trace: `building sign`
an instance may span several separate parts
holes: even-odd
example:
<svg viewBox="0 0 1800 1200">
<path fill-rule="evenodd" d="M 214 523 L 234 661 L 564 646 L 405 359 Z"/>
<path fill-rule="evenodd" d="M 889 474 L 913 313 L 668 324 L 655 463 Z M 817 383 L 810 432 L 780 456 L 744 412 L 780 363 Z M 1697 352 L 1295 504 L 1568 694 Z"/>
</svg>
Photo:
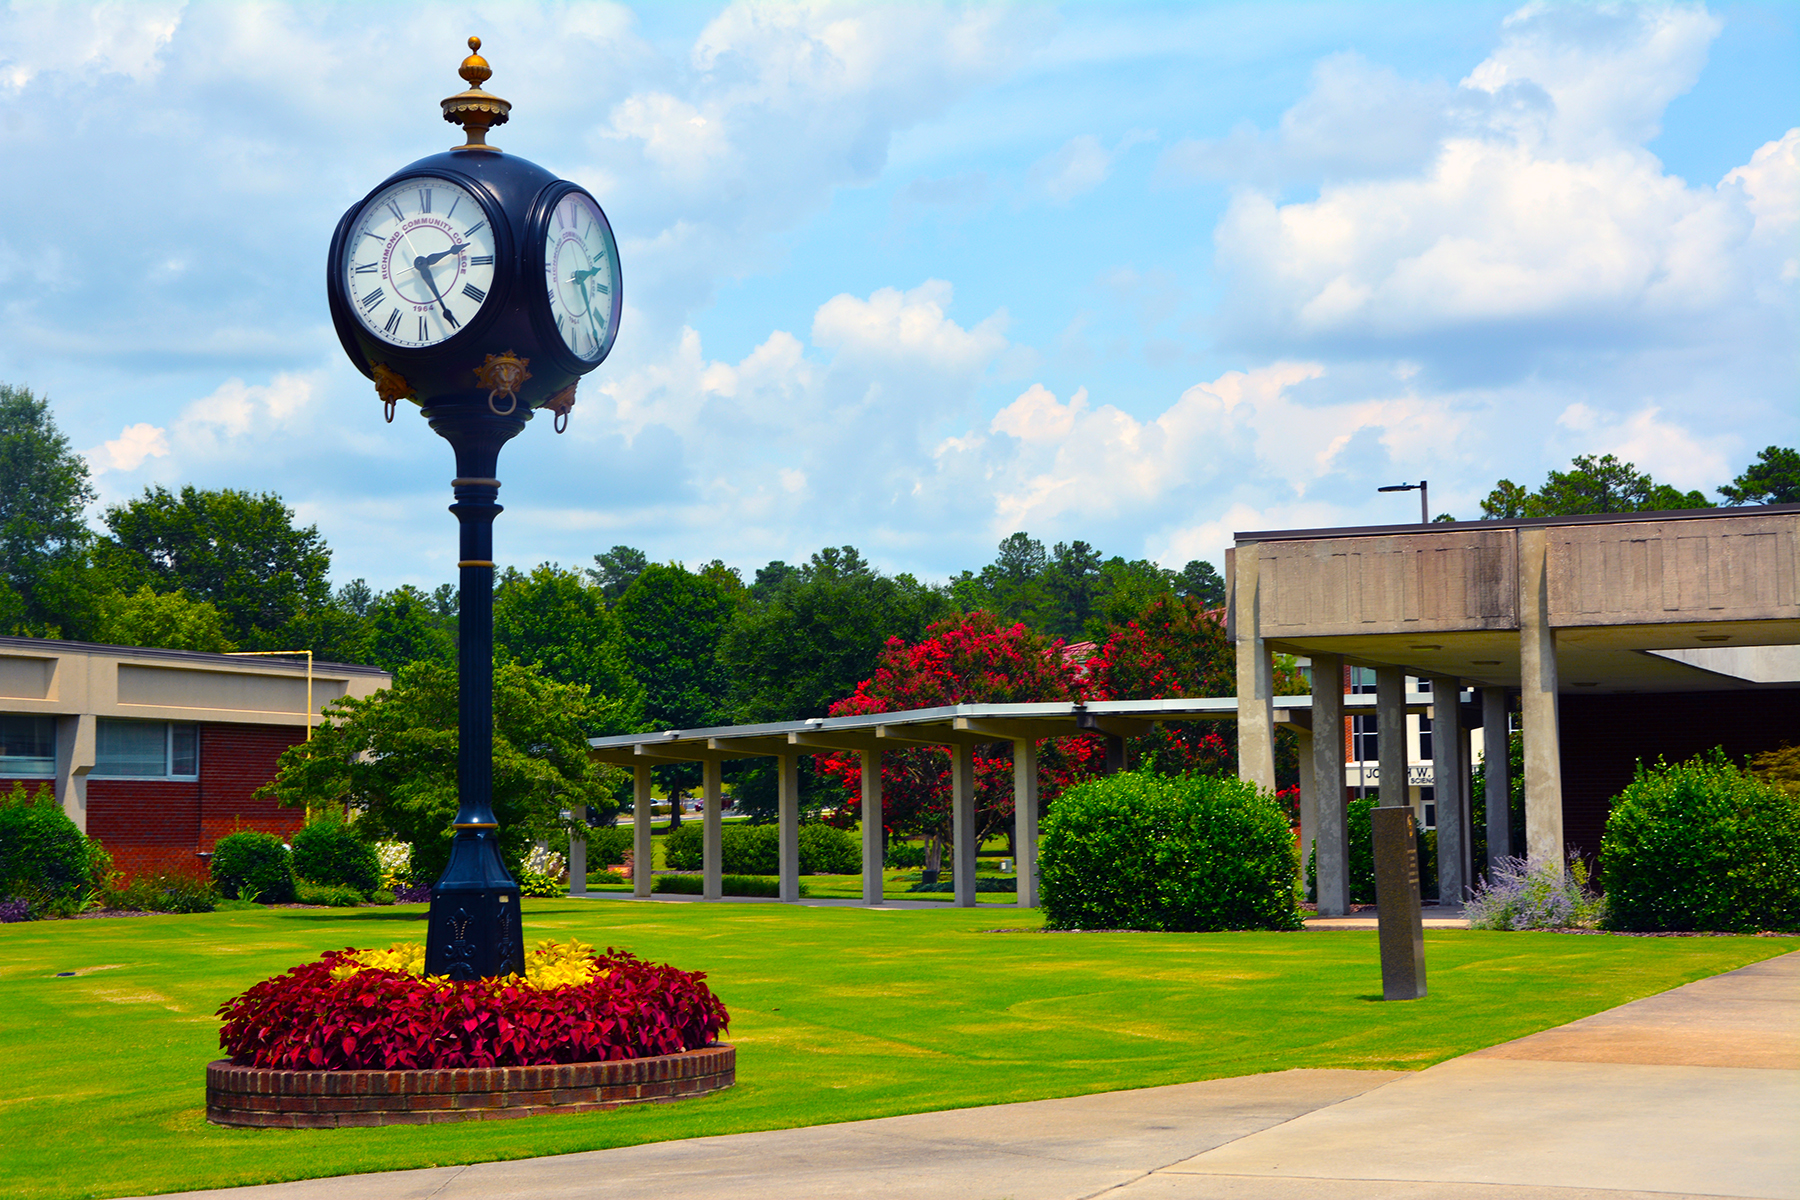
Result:
<svg viewBox="0 0 1800 1200">
<path fill-rule="evenodd" d="M 1434 768 L 1432 764 L 1413 764 L 1408 767 L 1408 787 L 1434 787 Z M 1354 765 L 1353 772 L 1360 777 L 1360 786 L 1379 786 L 1380 770 L 1378 763 L 1372 762 Z"/>
</svg>

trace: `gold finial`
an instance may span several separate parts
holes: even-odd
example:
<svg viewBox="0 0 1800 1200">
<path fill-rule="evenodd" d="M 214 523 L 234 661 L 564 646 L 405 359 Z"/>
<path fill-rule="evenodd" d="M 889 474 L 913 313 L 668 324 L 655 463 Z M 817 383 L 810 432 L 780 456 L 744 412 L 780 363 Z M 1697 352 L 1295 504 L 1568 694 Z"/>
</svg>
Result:
<svg viewBox="0 0 1800 1200">
<path fill-rule="evenodd" d="M 479 53 L 481 38 L 472 35 L 467 41 L 472 53 L 464 60 L 458 74 L 469 85 L 468 89 L 440 102 L 445 120 L 462 126 L 467 140 L 464 145 L 452 148 L 458 150 L 481 150 L 499 152 L 498 148 L 486 143 L 487 129 L 506 123 L 509 118 L 511 103 L 483 90 L 482 86 L 492 75 L 491 67 Z"/>
</svg>

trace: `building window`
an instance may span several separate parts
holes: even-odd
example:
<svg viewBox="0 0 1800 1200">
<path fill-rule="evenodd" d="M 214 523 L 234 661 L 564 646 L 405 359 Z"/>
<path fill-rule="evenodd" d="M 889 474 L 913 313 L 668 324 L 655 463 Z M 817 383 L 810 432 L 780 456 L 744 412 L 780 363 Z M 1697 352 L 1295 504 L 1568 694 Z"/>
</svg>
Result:
<svg viewBox="0 0 1800 1200">
<path fill-rule="evenodd" d="M 1433 725 L 1432 718 L 1420 714 L 1419 719 L 1418 761 L 1422 762 L 1433 761 Z"/>
<path fill-rule="evenodd" d="M 97 777 L 194 779 L 198 774 L 197 726 L 192 724 L 100 718 L 96 730 L 96 759 L 92 774 Z"/>
<path fill-rule="evenodd" d="M 53 777 L 55 768 L 55 719 L 47 716 L 0 714 L 0 777 Z"/>
<path fill-rule="evenodd" d="M 1374 714 L 1352 716 L 1352 761 L 1379 761 L 1377 719 Z M 1350 693 L 1356 695 L 1373 694 L 1376 690 L 1375 672 L 1372 668 L 1352 667 L 1350 671 Z"/>
<path fill-rule="evenodd" d="M 1420 787 L 1419 792 L 1422 809 L 1422 818 L 1421 829 L 1435 829 L 1436 821 L 1435 788 L 1430 786 Z"/>
</svg>

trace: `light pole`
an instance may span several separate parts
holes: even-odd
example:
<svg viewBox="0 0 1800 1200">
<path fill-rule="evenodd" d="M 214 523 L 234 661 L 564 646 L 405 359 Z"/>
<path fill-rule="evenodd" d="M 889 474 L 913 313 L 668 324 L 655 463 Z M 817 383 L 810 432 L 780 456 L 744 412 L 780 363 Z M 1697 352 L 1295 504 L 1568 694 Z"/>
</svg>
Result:
<svg viewBox="0 0 1800 1200">
<path fill-rule="evenodd" d="M 1430 523 L 1428 497 L 1428 481 L 1422 479 L 1416 484 L 1407 484 L 1384 486 L 1378 488 L 1378 492 L 1401 492 L 1417 490 L 1421 495 L 1421 523 Z"/>
</svg>

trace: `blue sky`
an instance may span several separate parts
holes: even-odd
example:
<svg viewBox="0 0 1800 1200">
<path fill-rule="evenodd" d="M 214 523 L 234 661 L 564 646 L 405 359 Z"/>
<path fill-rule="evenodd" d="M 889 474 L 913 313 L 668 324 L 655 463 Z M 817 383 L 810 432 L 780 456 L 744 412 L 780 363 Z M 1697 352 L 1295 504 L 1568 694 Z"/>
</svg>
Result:
<svg viewBox="0 0 1800 1200">
<path fill-rule="evenodd" d="M 12 168 L 0 208 L 0 379 L 45 393 L 109 503 L 156 483 L 276 490 L 331 543 L 335 580 L 432 586 L 454 575 L 449 451 L 410 411 L 383 425 L 372 387 L 342 358 L 324 309 L 323 260 L 334 221 L 393 169 L 453 144 L 436 102 L 457 89 L 463 37 L 478 32 L 514 118 L 492 140 L 594 191 L 618 231 L 627 303 L 614 355 L 585 381 L 565 436 L 537 421 L 502 456 L 501 562 L 582 564 L 617 542 L 693 565 L 716 557 L 743 569 L 850 542 L 881 566 L 935 579 L 984 562 L 1013 529 L 1179 565 L 1220 556 L 1234 530 L 1405 521 L 1415 498 L 1376 494 L 1377 484 L 1431 479 L 1433 509 L 1471 518 L 1498 477 L 1534 484 L 1577 453 L 1614 452 L 1684 489 L 1727 482 L 1766 444 L 1800 445 L 1800 5 L 1365 4 L 1004 5 L 192 4 L 134 1 L 0 8 L 0 143 Z"/>
</svg>

